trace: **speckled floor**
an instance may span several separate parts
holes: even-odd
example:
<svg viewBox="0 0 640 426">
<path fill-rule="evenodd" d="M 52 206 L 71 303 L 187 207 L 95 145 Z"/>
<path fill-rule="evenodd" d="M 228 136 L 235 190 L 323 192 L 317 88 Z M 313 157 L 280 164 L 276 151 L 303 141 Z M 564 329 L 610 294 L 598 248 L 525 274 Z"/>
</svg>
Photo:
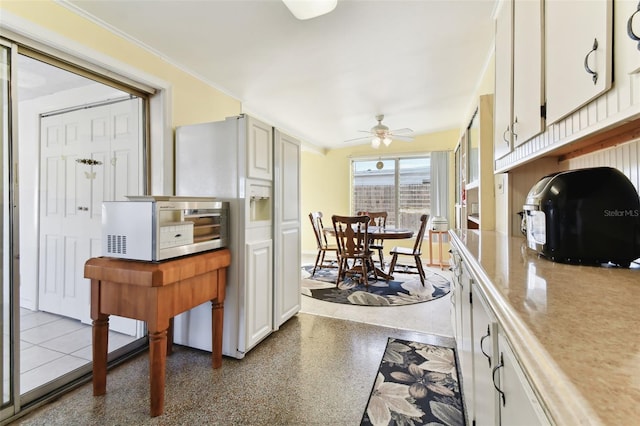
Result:
<svg viewBox="0 0 640 426">
<path fill-rule="evenodd" d="M 210 353 L 177 346 L 167 362 L 164 415 L 153 418 L 149 417 L 148 353 L 144 353 L 109 371 L 107 378 L 107 395 L 98 397 L 93 396 L 90 382 L 15 422 L 21 425 L 315 425 L 357 425 L 361 420 L 388 337 L 394 337 L 442 345 L 451 345 L 453 339 L 393 328 L 379 326 L 303 313 L 299 313 L 254 349 L 242 360 L 224 357 L 222 369 L 210 369 Z"/>
</svg>

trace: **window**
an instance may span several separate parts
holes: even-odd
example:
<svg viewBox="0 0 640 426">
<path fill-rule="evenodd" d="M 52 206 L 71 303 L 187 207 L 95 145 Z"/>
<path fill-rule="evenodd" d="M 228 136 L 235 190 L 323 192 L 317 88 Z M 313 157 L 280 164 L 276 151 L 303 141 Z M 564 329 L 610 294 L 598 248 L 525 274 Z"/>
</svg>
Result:
<svg viewBox="0 0 640 426">
<path fill-rule="evenodd" d="M 378 160 L 352 160 L 352 213 L 355 214 L 360 211 L 388 211 L 387 226 L 418 231 L 421 214 L 431 214 L 431 160 L 429 155 L 420 157 L 400 158 L 390 158 Z"/>
</svg>

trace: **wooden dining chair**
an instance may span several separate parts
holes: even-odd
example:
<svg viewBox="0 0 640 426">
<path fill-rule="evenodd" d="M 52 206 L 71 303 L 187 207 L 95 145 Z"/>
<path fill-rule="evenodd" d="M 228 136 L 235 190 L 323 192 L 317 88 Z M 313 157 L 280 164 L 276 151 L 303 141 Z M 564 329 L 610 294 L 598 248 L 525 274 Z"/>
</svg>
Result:
<svg viewBox="0 0 640 426">
<path fill-rule="evenodd" d="M 339 266 L 337 284 L 347 275 L 353 276 L 357 275 L 359 281 L 368 286 L 368 276 L 370 272 L 373 272 L 374 277 L 377 281 L 377 274 L 373 264 L 372 253 L 369 248 L 369 244 L 368 227 L 370 219 L 368 216 L 343 216 L 333 215 L 332 219 L 338 250 Z M 349 260 L 353 260 L 353 264 L 349 266 Z"/>
<path fill-rule="evenodd" d="M 316 258 L 314 268 L 312 272 L 312 277 L 314 276 L 317 269 L 320 268 L 334 268 L 338 266 L 336 262 L 339 263 L 338 250 L 337 245 L 328 243 L 322 220 L 323 216 L 322 212 L 311 212 L 309 216 L 314 232 L 316 239 L 318 252 Z M 335 254 L 336 259 L 325 259 L 326 252 L 330 252 Z"/>
<path fill-rule="evenodd" d="M 359 212 L 359 215 L 364 215 L 369 216 L 370 220 L 369 225 L 374 226 L 385 228 L 388 214 L 385 210 L 380 212 Z M 380 264 L 380 268 L 383 269 L 385 265 L 384 260 L 384 245 L 382 239 L 372 239 L 369 245 L 369 249 L 373 251 L 377 250 L 379 258 Z"/>
<path fill-rule="evenodd" d="M 403 270 L 397 270 L 398 272 L 411 273 L 415 273 L 419 274 L 422 285 L 424 286 L 425 274 L 421 257 L 421 249 L 426 227 L 429 217 L 429 215 L 423 214 L 420 219 L 420 225 L 413 248 L 399 247 L 394 247 L 390 252 L 392 258 L 389 269 L 389 275 L 392 275 L 396 268 L 402 266 Z M 398 256 L 409 256 L 413 257 L 416 266 L 410 265 L 397 265 Z"/>
</svg>

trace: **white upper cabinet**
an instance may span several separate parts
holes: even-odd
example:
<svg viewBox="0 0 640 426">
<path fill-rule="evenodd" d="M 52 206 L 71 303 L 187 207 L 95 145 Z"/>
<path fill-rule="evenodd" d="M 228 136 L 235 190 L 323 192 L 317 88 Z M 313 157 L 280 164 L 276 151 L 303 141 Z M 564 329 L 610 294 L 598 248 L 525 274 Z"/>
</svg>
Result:
<svg viewBox="0 0 640 426">
<path fill-rule="evenodd" d="M 640 73 L 640 3 L 635 0 L 616 1 L 614 13 L 614 20 L 616 44 L 616 68 L 621 65 L 625 74 Z M 625 30 L 626 35 L 622 35 L 619 42 L 617 37 L 622 33 L 621 29 Z"/>
<path fill-rule="evenodd" d="M 544 102 L 543 67 L 543 32 L 542 28 L 543 8 L 541 0 L 504 0 L 496 20 L 495 47 L 495 105 L 494 158 L 498 159 L 509 153 L 514 148 L 542 132 L 545 127 L 541 109 Z"/>
<path fill-rule="evenodd" d="M 543 65 L 543 11 L 542 0 L 522 0 L 514 2 L 514 23 L 513 27 L 514 39 L 513 62 L 513 113 L 512 130 L 514 148 L 540 133 L 544 130 L 544 121 L 541 109 L 544 104 Z"/>
<path fill-rule="evenodd" d="M 545 52 L 546 64 L 547 124 L 552 124 L 581 107 L 612 87 L 612 0 L 573 1 L 559 0 L 546 0 L 545 5 L 545 27 L 546 39 Z"/>
<path fill-rule="evenodd" d="M 512 0 L 504 1 L 496 20 L 495 35 L 495 76 L 494 99 L 494 159 L 498 159 L 511 152 L 511 127 L 512 105 L 512 46 L 513 32 L 512 28 L 513 20 L 513 5 Z"/>
</svg>

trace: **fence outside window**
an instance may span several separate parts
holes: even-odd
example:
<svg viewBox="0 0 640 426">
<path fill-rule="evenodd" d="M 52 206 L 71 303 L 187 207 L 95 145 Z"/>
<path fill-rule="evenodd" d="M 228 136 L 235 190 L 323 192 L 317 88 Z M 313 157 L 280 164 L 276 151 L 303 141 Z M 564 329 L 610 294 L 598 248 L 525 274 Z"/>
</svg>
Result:
<svg viewBox="0 0 640 426">
<path fill-rule="evenodd" d="M 361 211 L 384 211 L 388 213 L 387 226 L 417 231 L 420 224 L 420 218 L 422 214 L 431 214 L 431 195 L 430 156 L 400 158 L 387 158 L 383 160 L 352 160 L 352 214 Z"/>
</svg>

